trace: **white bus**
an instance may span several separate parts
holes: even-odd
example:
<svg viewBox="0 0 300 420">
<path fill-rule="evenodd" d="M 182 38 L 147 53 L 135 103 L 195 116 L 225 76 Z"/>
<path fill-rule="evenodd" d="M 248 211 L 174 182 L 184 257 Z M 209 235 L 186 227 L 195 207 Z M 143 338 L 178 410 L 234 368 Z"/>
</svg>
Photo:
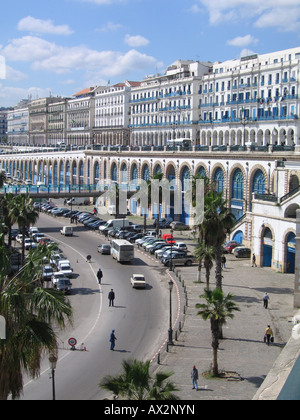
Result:
<svg viewBox="0 0 300 420">
<path fill-rule="evenodd" d="M 121 240 L 113 240 L 111 244 L 111 256 L 119 262 L 131 262 L 134 258 L 134 245 L 129 242 L 125 240 L 119 239 Z"/>
<path fill-rule="evenodd" d="M 192 147 L 192 140 L 187 138 L 179 138 L 181 139 L 177 139 L 167 140 L 167 149 L 177 149 L 177 147 L 180 147 L 181 150 L 190 150 Z"/>
</svg>

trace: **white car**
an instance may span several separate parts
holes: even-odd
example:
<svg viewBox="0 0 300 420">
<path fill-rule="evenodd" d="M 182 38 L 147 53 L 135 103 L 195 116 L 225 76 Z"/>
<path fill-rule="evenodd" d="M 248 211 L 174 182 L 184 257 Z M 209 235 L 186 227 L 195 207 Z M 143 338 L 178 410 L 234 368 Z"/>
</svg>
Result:
<svg viewBox="0 0 300 420">
<path fill-rule="evenodd" d="M 51 275 L 51 279 L 53 287 L 56 287 L 59 280 L 63 279 L 67 279 L 67 278 L 63 272 L 54 272 L 52 276 Z"/>
<path fill-rule="evenodd" d="M 146 283 L 145 278 L 143 274 L 133 274 L 131 277 L 130 281 L 133 288 L 146 288 Z"/>
<path fill-rule="evenodd" d="M 34 233 L 32 237 L 35 242 L 38 243 L 40 240 L 41 239 L 45 237 L 45 234 L 41 233 Z"/>
<path fill-rule="evenodd" d="M 70 265 L 70 264 L 67 263 L 63 263 L 59 265 L 60 272 L 64 273 L 64 276 L 67 277 L 72 277 L 73 275 L 73 270 Z"/>
<path fill-rule="evenodd" d="M 37 244 L 36 243 L 32 241 L 33 240 L 29 238 L 25 238 L 25 250 L 29 250 L 37 246 Z"/>
</svg>

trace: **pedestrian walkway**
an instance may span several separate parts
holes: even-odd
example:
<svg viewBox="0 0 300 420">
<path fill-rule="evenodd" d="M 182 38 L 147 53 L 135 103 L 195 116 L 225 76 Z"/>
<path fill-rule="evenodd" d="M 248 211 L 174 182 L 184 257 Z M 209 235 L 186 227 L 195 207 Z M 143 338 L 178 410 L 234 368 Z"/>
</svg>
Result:
<svg viewBox="0 0 300 420">
<path fill-rule="evenodd" d="M 173 278 L 184 292 L 181 296 L 181 306 L 185 313 L 182 318 L 182 327 L 173 346 L 168 346 L 168 352 L 162 353 L 159 367 L 155 369 L 170 370 L 175 373 L 171 378 L 180 390 L 177 394 L 183 400 L 252 400 L 290 338 L 293 326 L 292 320 L 295 313 L 293 306 L 294 275 L 277 273 L 268 268 L 252 267 L 250 260 L 240 260 L 229 254 L 227 258 L 226 267 L 223 271 L 223 290 L 225 294 L 231 293 L 235 296 L 234 300 L 240 308 L 240 312 L 235 312 L 235 317 L 223 327 L 224 340 L 220 340 L 218 355 L 219 371 L 231 372 L 229 379 L 206 379 L 202 374 L 211 368 L 212 356 L 210 322 L 202 319 L 198 314 L 194 304 L 201 302 L 200 296 L 203 292 L 206 285 L 205 280 L 205 272 L 202 268 L 202 282 L 197 282 L 197 266 L 176 268 L 177 275 L 172 273 Z M 275 343 L 269 347 L 263 342 L 264 332 L 267 325 L 271 325 L 275 335 Z M 198 391 L 192 389 L 192 381 L 190 375 L 193 365 L 199 370 Z M 266 291 L 270 298 L 268 310 L 264 308 L 262 299 Z M 215 288 L 213 267 L 211 274 L 211 288 Z"/>
</svg>

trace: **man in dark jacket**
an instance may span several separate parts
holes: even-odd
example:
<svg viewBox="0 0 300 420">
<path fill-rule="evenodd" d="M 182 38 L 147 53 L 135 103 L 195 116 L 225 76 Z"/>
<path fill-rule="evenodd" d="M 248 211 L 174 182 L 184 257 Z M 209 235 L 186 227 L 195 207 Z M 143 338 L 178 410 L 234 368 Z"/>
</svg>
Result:
<svg viewBox="0 0 300 420">
<path fill-rule="evenodd" d="M 110 349 L 110 350 L 114 350 L 116 337 L 114 333 L 115 331 L 116 330 L 112 330 L 110 337 L 110 340 L 109 340 L 111 344 Z"/>
<path fill-rule="evenodd" d="M 109 302 L 109 306 L 114 306 L 115 293 L 114 292 L 112 288 L 108 295 Z"/>
<path fill-rule="evenodd" d="M 101 280 L 103 276 L 103 274 L 101 269 L 100 267 L 97 273 L 98 283 L 101 284 Z"/>
</svg>

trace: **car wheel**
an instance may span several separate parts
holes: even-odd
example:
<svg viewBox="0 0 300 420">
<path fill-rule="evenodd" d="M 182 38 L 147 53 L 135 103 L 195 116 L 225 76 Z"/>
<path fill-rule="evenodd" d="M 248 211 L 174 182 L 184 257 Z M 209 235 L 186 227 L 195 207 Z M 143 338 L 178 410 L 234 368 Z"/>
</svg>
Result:
<svg viewBox="0 0 300 420">
<path fill-rule="evenodd" d="M 186 266 L 191 266 L 192 265 L 192 261 L 190 260 L 189 259 L 186 263 Z"/>
</svg>

